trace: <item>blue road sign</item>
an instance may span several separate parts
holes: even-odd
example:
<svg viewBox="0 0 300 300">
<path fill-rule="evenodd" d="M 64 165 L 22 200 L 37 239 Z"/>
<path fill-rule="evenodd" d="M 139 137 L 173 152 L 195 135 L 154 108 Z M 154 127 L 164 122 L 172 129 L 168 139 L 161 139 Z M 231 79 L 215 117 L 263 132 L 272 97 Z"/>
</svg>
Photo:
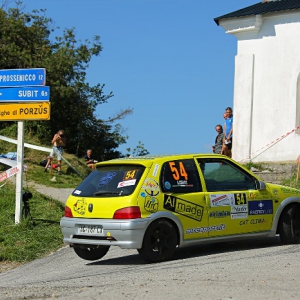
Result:
<svg viewBox="0 0 300 300">
<path fill-rule="evenodd" d="M 30 102 L 35 101 L 49 101 L 50 97 L 50 90 L 49 86 L 39 86 L 37 87 L 22 87 L 4 88 L 0 88 L 0 102 L 22 102 L 26 101 Z"/>
<path fill-rule="evenodd" d="M 0 70 L 0 87 L 4 87 L 25 86 L 44 86 L 46 83 L 46 69 L 42 68 L 36 68 L 32 69 L 6 69 Z"/>
</svg>

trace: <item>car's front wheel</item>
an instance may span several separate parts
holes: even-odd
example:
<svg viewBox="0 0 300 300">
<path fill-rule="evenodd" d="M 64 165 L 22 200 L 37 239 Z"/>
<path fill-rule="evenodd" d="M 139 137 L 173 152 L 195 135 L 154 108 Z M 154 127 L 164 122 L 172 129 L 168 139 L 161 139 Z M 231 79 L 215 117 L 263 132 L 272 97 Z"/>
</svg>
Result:
<svg viewBox="0 0 300 300">
<path fill-rule="evenodd" d="M 141 255 L 143 259 L 149 262 L 159 262 L 169 260 L 173 255 L 176 249 L 178 243 L 177 238 L 177 233 L 175 228 L 171 222 L 167 220 L 161 219 L 162 220 L 157 220 L 152 223 L 148 228 L 145 234 L 142 247 L 141 249 L 138 249 L 139 254 Z"/>
<path fill-rule="evenodd" d="M 91 261 L 100 259 L 105 256 L 108 251 L 110 247 L 111 246 L 92 246 L 74 245 L 73 247 L 76 254 L 81 258 L 87 260 L 91 260 Z"/>
<path fill-rule="evenodd" d="M 279 233 L 281 241 L 284 244 L 296 244 L 300 242 L 300 210 L 298 205 L 297 204 L 293 204 L 293 205 L 288 206 L 282 213 L 279 223 Z"/>
</svg>

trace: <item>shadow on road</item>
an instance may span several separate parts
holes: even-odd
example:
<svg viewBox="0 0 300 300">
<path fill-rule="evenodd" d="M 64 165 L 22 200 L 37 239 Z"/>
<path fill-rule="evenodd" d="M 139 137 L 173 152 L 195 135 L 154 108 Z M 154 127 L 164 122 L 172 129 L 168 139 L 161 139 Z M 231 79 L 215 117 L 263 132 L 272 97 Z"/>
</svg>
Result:
<svg viewBox="0 0 300 300">
<path fill-rule="evenodd" d="M 133 254 L 125 256 L 117 257 L 118 258 L 105 259 L 105 257 L 101 260 L 94 262 L 86 264 L 90 266 L 97 265 L 142 265 L 147 263 L 140 257 L 140 256 L 136 251 L 136 254 Z"/>
<path fill-rule="evenodd" d="M 227 242 L 217 242 L 208 244 L 193 246 L 182 248 L 177 249 L 173 257 L 172 261 L 192 258 L 201 256 L 204 257 L 217 254 L 249 250 L 261 248 L 276 247 L 281 246 L 281 242 L 278 236 L 271 238 L 256 238 L 244 240 L 235 241 Z M 94 262 L 88 263 L 87 266 L 100 265 L 137 265 L 148 264 L 140 256 L 138 253 L 129 255 L 110 259 L 105 259 L 105 257 L 101 260 Z"/>
<path fill-rule="evenodd" d="M 277 237 L 271 238 L 255 238 L 251 239 L 234 241 L 226 242 L 219 242 L 202 245 L 193 246 L 185 248 L 178 249 L 174 256 L 174 259 L 184 259 L 202 256 L 206 256 L 224 253 L 235 252 L 262 248 L 275 247 L 281 246 L 280 238 L 276 236 Z"/>
</svg>

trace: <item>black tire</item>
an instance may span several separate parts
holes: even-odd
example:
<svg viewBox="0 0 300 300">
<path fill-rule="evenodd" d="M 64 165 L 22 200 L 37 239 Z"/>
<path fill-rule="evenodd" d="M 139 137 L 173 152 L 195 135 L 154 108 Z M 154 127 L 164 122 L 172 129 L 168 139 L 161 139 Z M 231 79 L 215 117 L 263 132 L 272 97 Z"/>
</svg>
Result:
<svg viewBox="0 0 300 300">
<path fill-rule="evenodd" d="M 165 261 L 171 259 L 176 249 L 178 243 L 177 238 L 177 234 L 176 230 L 170 221 L 161 219 L 153 222 L 148 228 L 144 236 L 143 244 L 141 249 L 137 249 L 142 258 L 148 262 L 158 262 Z"/>
<path fill-rule="evenodd" d="M 110 247 L 111 246 L 94 246 L 90 247 L 81 245 L 74 245 L 74 247 L 73 247 L 75 252 L 80 258 L 93 261 L 94 260 L 98 260 L 105 256 L 108 251 Z"/>
<path fill-rule="evenodd" d="M 298 205 L 294 204 L 289 206 L 282 212 L 279 223 L 279 233 L 282 244 L 295 244 L 299 243 L 300 239 L 300 210 Z"/>
</svg>

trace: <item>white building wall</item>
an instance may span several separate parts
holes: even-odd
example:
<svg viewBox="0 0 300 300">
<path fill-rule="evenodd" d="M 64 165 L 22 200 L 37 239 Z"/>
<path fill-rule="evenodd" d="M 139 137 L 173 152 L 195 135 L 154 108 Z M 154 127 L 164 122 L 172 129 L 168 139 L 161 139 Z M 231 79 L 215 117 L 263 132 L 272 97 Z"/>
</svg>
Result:
<svg viewBox="0 0 300 300">
<path fill-rule="evenodd" d="M 300 109 L 300 82 L 299 78 L 300 70 L 300 12 L 291 11 L 282 13 L 271 14 L 264 16 L 237 18 L 223 21 L 219 23 L 229 33 L 233 34 L 238 38 L 237 53 L 235 60 L 234 103 L 233 111 L 234 115 L 233 158 L 238 161 L 251 161 L 258 162 L 269 161 L 276 162 L 295 161 L 300 153 L 300 130 L 289 133 L 300 125 L 300 114 L 296 108 Z"/>
<path fill-rule="evenodd" d="M 233 139 L 233 147 L 232 152 L 236 158 L 236 154 L 239 154 L 238 159 L 240 160 L 248 158 L 251 152 L 252 121 L 251 117 L 253 108 L 253 84 L 254 54 L 242 54 L 235 57 L 235 68 L 234 91 L 234 100 L 233 107 L 234 123 L 233 128 L 234 132 Z M 235 124 L 240 124 L 238 126 Z"/>
</svg>

